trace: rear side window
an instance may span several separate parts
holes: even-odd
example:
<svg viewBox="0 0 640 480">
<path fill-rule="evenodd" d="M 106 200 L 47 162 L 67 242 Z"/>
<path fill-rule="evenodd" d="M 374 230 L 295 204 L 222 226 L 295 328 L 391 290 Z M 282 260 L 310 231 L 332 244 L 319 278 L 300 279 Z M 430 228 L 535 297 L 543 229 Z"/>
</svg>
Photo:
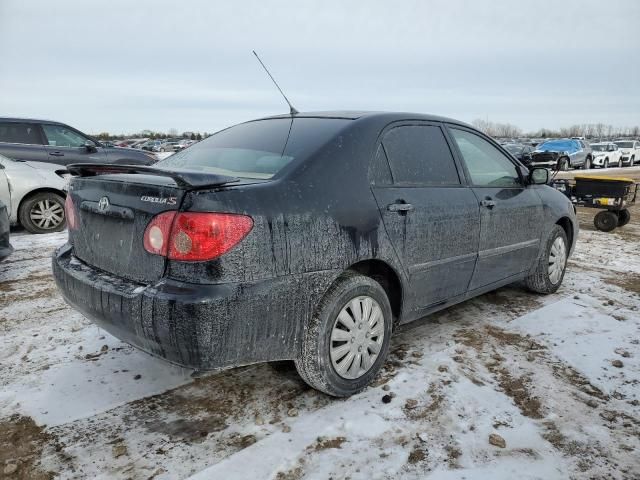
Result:
<svg viewBox="0 0 640 480">
<path fill-rule="evenodd" d="M 42 141 L 40 133 L 37 126 L 33 124 L 25 123 L 0 122 L 0 142 L 26 144 L 42 145 Z"/>
<path fill-rule="evenodd" d="M 352 120 L 320 118 L 306 118 L 283 118 L 254 121 L 234 126 L 217 133 L 202 141 L 157 163 L 159 168 L 175 168 L 221 174 L 254 179 L 269 179 L 295 159 L 308 157 L 337 136 L 340 132 Z"/>
<path fill-rule="evenodd" d="M 412 125 L 395 127 L 385 134 L 382 141 L 388 157 L 393 177 L 394 183 L 425 185 L 460 185 L 460 179 L 452 155 L 441 129 L 436 126 L 425 126 Z"/>
</svg>

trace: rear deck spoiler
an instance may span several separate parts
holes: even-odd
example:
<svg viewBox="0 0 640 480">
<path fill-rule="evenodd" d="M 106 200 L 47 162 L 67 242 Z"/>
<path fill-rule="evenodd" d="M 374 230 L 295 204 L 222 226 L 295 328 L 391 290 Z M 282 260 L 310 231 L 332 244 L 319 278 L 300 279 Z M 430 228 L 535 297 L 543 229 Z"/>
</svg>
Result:
<svg viewBox="0 0 640 480">
<path fill-rule="evenodd" d="M 180 170 L 167 170 L 151 166 L 136 165 L 76 163 L 68 165 L 67 170 L 74 176 L 86 177 L 104 174 L 116 174 L 120 173 L 129 174 L 141 174 L 159 176 L 172 178 L 176 182 L 179 187 L 190 188 L 202 188 L 213 187 L 230 183 L 239 182 L 238 178 L 222 175 Z"/>
</svg>

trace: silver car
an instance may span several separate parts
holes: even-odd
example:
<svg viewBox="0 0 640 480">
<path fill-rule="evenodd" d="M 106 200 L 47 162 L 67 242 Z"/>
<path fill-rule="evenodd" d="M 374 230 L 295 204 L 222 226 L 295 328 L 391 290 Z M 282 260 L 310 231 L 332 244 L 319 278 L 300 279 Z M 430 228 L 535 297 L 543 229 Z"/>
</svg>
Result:
<svg viewBox="0 0 640 480">
<path fill-rule="evenodd" d="M 65 228 L 65 213 L 64 208 L 69 175 L 63 166 L 47 163 L 24 161 L 16 161 L 0 155 L 0 201 L 6 205 L 8 210 L 10 223 L 14 225 L 19 224 L 32 233 L 46 233 L 59 231 Z"/>
</svg>

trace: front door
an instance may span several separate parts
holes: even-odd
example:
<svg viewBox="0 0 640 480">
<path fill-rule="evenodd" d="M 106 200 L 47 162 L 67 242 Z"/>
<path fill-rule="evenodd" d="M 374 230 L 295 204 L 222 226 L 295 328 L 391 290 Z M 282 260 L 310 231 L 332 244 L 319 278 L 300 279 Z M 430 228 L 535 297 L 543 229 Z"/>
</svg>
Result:
<svg viewBox="0 0 640 480">
<path fill-rule="evenodd" d="M 464 163 L 478 203 L 480 207 L 480 237 L 478 259 L 469 290 L 487 286 L 516 276 L 530 269 L 536 260 L 539 251 L 543 220 L 543 211 L 542 202 L 535 189 L 526 187 L 513 161 L 489 140 L 471 131 L 451 126 L 449 130 L 457 146 Z"/>
<path fill-rule="evenodd" d="M 478 203 L 471 189 L 464 185 L 440 124 L 396 124 L 384 133 L 374 162 L 379 173 L 387 169 L 388 175 L 379 175 L 373 189 L 389 238 L 409 278 L 409 291 L 406 299 L 409 310 L 417 312 L 465 293 L 472 275 L 477 253 L 480 228 Z"/>
<path fill-rule="evenodd" d="M 46 142 L 45 148 L 46 148 L 49 162 L 64 165 L 75 163 L 97 163 L 105 161 L 105 154 L 103 147 L 97 147 L 89 149 L 85 146 L 85 142 L 91 141 L 74 130 L 69 128 L 64 125 L 54 124 L 43 124 L 42 126 Z"/>
</svg>

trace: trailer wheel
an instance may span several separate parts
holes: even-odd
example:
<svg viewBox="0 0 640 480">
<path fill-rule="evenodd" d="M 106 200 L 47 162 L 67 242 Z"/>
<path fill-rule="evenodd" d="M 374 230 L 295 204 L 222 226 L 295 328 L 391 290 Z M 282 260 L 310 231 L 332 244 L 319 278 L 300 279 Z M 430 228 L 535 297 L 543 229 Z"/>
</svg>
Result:
<svg viewBox="0 0 640 480">
<path fill-rule="evenodd" d="M 618 221 L 617 226 L 620 227 L 624 226 L 629 223 L 631 217 L 630 213 L 628 209 L 623 209 L 618 212 Z"/>
<path fill-rule="evenodd" d="M 615 212 L 609 211 L 600 211 L 594 218 L 594 224 L 597 229 L 604 232 L 609 232 L 615 229 L 618 225 L 618 217 Z"/>
</svg>

